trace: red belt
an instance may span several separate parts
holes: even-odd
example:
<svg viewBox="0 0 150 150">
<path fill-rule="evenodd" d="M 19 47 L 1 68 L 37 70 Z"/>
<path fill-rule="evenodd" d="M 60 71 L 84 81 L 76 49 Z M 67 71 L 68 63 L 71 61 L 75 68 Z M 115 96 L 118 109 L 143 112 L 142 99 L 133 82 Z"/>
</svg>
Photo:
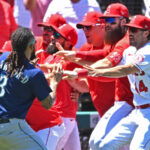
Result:
<svg viewBox="0 0 150 150">
<path fill-rule="evenodd" d="M 137 109 L 144 109 L 150 107 L 150 104 L 146 104 L 142 105 L 136 106 Z"/>
</svg>

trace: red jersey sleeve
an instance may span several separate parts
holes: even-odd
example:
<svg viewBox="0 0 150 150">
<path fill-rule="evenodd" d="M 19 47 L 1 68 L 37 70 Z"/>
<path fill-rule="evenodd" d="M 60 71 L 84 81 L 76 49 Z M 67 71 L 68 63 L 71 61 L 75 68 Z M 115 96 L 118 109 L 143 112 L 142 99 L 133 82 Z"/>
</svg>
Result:
<svg viewBox="0 0 150 150">
<path fill-rule="evenodd" d="M 2 48 L 5 42 L 5 41 L 10 40 L 11 34 L 17 29 L 18 25 L 16 23 L 15 18 L 14 18 L 12 9 L 10 5 L 8 5 L 10 4 L 6 2 L 1 0 L 0 3 L 0 11 L 1 9 L 0 14 L 0 42 L 1 40 L 0 44 L 0 48 Z"/>
<path fill-rule="evenodd" d="M 129 47 L 129 37 L 128 33 L 119 41 L 118 42 L 114 47 L 112 51 L 106 58 L 111 61 L 112 65 L 115 66 L 121 61 L 124 50 Z"/>
<path fill-rule="evenodd" d="M 98 77 L 91 77 L 89 76 L 88 78 L 98 81 L 103 82 L 112 82 L 116 80 L 118 78 L 109 78 L 100 76 Z"/>
<path fill-rule="evenodd" d="M 94 80 L 102 82 L 112 82 L 116 80 L 116 78 L 109 78 L 100 76 L 98 77 L 94 77 L 88 76 L 88 72 L 87 69 L 83 69 L 78 71 L 77 70 L 78 76 L 79 77 L 87 77 Z"/>
<path fill-rule="evenodd" d="M 83 58 L 81 59 L 86 60 L 94 62 L 100 59 L 102 59 L 108 55 L 109 53 L 109 51 L 104 49 L 100 50 L 96 50 L 90 51 L 77 51 L 76 53 L 76 57 Z"/>
<path fill-rule="evenodd" d="M 66 61 L 65 61 L 61 64 L 63 65 L 63 69 L 66 70 L 74 70 L 76 68 L 81 68 L 83 67 L 79 65 L 72 62 Z"/>
</svg>

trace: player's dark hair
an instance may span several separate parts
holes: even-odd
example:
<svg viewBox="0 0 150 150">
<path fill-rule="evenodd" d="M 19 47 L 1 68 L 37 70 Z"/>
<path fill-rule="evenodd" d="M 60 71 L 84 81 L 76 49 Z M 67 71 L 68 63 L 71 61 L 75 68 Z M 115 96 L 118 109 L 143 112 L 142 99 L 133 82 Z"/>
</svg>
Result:
<svg viewBox="0 0 150 150">
<path fill-rule="evenodd" d="M 126 19 L 126 23 L 129 23 L 130 21 L 130 19 L 126 17 L 123 17 Z"/>
<path fill-rule="evenodd" d="M 14 31 L 11 37 L 12 51 L 5 61 L 7 65 L 7 75 L 10 77 L 19 69 L 20 72 L 24 67 L 24 63 L 25 59 L 27 59 L 25 55 L 25 52 L 26 48 L 30 45 L 28 45 L 31 40 L 35 38 L 34 37 L 30 30 L 31 29 L 25 28 L 19 28 L 15 31 Z"/>
<path fill-rule="evenodd" d="M 150 32 L 149 30 L 149 35 L 147 37 L 148 40 L 150 40 Z"/>
</svg>

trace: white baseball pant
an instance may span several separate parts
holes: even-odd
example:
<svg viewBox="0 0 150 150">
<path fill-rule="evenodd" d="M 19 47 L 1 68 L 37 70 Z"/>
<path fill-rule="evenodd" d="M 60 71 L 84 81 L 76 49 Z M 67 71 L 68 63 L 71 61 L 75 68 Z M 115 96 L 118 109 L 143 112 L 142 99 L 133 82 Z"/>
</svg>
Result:
<svg viewBox="0 0 150 150">
<path fill-rule="evenodd" d="M 108 134 L 105 138 L 100 144 L 99 148 L 102 150 L 117 150 L 122 146 L 125 144 L 130 144 L 130 150 L 149 150 L 150 148 L 150 108 L 145 108 L 147 109 L 135 109 L 125 118 L 120 121 Z"/>
<path fill-rule="evenodd" d="M 80 140 L 79 137 L 79 133 L 77 129 L 77 123 L 75 118 L 68 118 L 62 117 L 63 121 L 65 125 L 65 129 L 66 128 L 64 136 L 62 137 L 58 143 L 56 150 L 62 150 L 63 147 L 64 149 L 66 144 L 66 149 L 63 150 L 69 150 L 67 149 L 71 146 L 71 150 L 81 150 Z M 70 143 L 73 143 L 73 145 L 69 145 L 71 144 Z M 69 140 L 70 142 L 67 144 L 67 143 Z"/>
<path fill-rule="evenodd" d="M 6 123 L 4 123 L 0 124 L 0 150 L 35 150 L 33 149 L 40 150 L 47 150 L 47 149 L 43 142 L 40 138 L 41 137 L 37 136 L 36 132 L 32 130 L 30 126 L 27 124 L 25 120 L 21 119 L 10 119 L 10 122 Z"/>
<path fill-rule="evenodd" d="M 81 145 L 80 140 L 78 127 L 76 122 L 73 130 L 69 137 L 69 140 L 68 138 L 67 142 L 64 147 L 64 150 L 81 150 Z"/>
<path fill-rule="evenodd" d="M 104 115 L 99 121 L 92 133 L 90 137 L 89 143 L 91 150 L 99 150 L 99 145 L 101 142 L 105 137 L 112 129 L 121 119 L 125 117 L 130 113 L 133 108 L 133 107 L 126 102 L 124 101 L 116 101 L 114 105 L 114 106 L 111 107 Z"/>
<path fill-rule="evenodd" d="M 42 140 L 46 146 L 48 150 L 56 150 L 56 147 L 59 141 L 64 134 L 65 132 L 65 127 L 63 122 L 62 124 L 54 126 L 54 127 L 47 128 L 42 130 L 39 130 L 37 133 L 38 135 Z"/>
</svg>

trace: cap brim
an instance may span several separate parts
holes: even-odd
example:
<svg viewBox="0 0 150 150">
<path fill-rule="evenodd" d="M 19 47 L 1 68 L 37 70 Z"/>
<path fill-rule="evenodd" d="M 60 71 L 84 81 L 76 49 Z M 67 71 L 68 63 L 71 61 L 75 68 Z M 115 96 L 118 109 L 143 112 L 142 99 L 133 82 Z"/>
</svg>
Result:
<svg viewBox="0 0 150 150">
<path fill-rule="evenodd" d="M 100 17 L 101 19 L 113 17 L 122 17 L 119 15 L 113 15 L 109 14 L 111 15 L 104 15 Z"/>
<path fill-rule="evenodd" d="M 81 22 L 79 23 L 75 26 L 79 29 L 83 28 L 85 26 L 91 26 L 95 23 L 87 22 Z"/>
<path fill-rule="evenodd" d="M 52 25 L 51 27 L 62 36 L 65 38 L 66 38 L 64 34 L 60 31 L 61 30 L 56 27 Z"/>
<path fill-rule="evenodd" d="M 42 27 L 42 26 L 46 26 L 50 27 L 51 25 L 51 24 L 44 22 L 46 23 L 42 22 L 44 23 L 38 23 L 37 26 Z"/>
<path fill-rule="evenodd" d="M 136 28 L 141 29 L 145 29 L 137 25 L 133 24 L 128 23 L 130 24 L 125 24 L 124 26 Z"/>
</svg>

